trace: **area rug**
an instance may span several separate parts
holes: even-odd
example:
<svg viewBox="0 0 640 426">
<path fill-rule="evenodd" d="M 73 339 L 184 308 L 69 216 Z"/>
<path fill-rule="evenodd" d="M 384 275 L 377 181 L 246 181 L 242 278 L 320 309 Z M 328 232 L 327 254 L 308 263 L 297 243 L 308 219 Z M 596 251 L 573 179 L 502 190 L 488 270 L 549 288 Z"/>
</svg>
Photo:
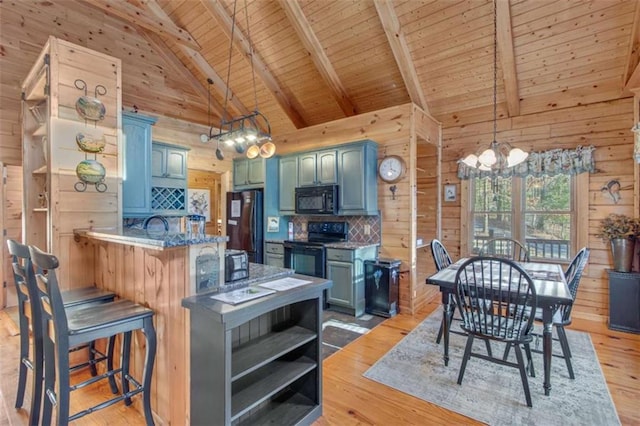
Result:
<svg viewBox="0 0 640 426">
<path fill-rule="evenodd" d="M 408 394 L 477 420 L 493 425 L 617 425 L 620 423 L 589 335 L 582 332 L 566 330 L 573 356 L 572 363 L 576 379 L 569 379 L 565 361 L 561 358 L 554 357 L 552 361 L 551 381 L 552 387 L 550 396 L 545 396 L 543 388 L 544 373 L 542 354 L 533 353 L 536 378 L 529 377 L 533 408 L 527 408 L 518 369 L 499 365 L 476 358 L 471 358 L 467 365 L 462 385 L 457 385 L 457 379 L 466 341 L 466 336 L 451 334 L 449 367 L 444 366 L 442 345 L 437 345 L 435 341 L 442 316 L 441 311 L 436 311 L 365 372 L 364 376 Z M 504 346 L 492 341 L 493 354 L 502 353 Z M 484 349 L 484 342 L 476 340 L 474 350 L 481 353 Z M 554 353 L 560 344 L 554 341 Z M 512 350 L 510 356 L 516 361 Z"/>
<path fill-rule="evenodd" d="M 323 313 L 323 322 L 322 326 L 323 330 L 322 339 L 322 358 L 323 360 L 343 348 L 356 339 L 367 333 L 382 322 L 387 318 L 366 314 L 362 315 L 357 318 L 351 315 L 326 309 Z"/>
</svg>

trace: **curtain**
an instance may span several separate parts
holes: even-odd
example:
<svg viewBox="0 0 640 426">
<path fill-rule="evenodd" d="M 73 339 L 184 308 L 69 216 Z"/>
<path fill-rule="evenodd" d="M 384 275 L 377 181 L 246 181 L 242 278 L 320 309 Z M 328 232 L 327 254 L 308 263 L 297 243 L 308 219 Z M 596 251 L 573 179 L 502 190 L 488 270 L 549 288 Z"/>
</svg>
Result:
<svg viewBox="0 0 640 426">
<path fill-rule="evenodd" d="M 587 172 L 591 173 L 595 172 L 595 163 L 593 155 L 595 148 L 593 145 L 585 147 L 579 146 L 574 150 L 555 149 L 541 152 L 531 152 L 524 162 L 513 167 L 498 171 L 482 171 L 464 164 L 462 160 L 458 160 L 458 178 L 463 180 L 470 179 L 497 176 L 501 177 L 522 176 L 552 176 L 560 174 L 565 174 L 574 175 Z"/>
</svg>

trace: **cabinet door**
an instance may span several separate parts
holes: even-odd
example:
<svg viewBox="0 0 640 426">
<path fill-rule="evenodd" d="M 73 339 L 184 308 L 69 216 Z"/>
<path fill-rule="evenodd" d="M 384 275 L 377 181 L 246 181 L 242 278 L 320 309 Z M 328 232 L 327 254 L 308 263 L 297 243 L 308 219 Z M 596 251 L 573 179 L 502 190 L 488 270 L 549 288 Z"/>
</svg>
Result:
<svg viewBox="0 0 640 426">
<path fill-rule="evenodd" d="M 149 162 L 151 154 L 151 123 L 128 117 L 123 114 L 123 132 L 125 137 L 123 189 L 123 214 L 147 214 L 150 210 L 150 199 L 151 195 L 150 188 L 150 167 Z"/>
<path fill-rule="evenodd" d="M 287 214 L 291 214 L 295 212 L 295 188 L 298 184 L 296 177 L 298 176 L 298 156 L 280 157 L 279 166 L 279 175 L 278 179 L 279 183 L 279 210 L 281 215 Z"/>
<path fill-rule="evenodd" d="M 242 186 L 247 184 L 248 170 L 248 165 L 247 161 L 243 160 L 234 160 L 233 165 L 233 181 L 234 187 Z"/>
<path fill-rule="evenodd" d="M 264 174 L 265 164 L 264 159 L 260 158 L 256 158 L 258 159 L 247 160 L 247 184 L 252 185 L 259 185 L 264 184 Z"/>
<path fill-rule="evenodd" d="M 333 184 L 337 183 L 337 168 L 336 153 L 335 149 L 330 151 L 325 151 L 317 153 L 316 162 L 316 178 L 318 184 Z"/>
<path fill-rule="evenodd" d="M 316 184 L 316 153 L 314 152 L 303 154 L 298 157 L 299 168 L 298 175 L 298 182 L 299 186 L 311 186 Z"/>
<path fill-rule="evenodd" d="M 365 193 L 363 173 L 364 173 L 364 153 L 362 147 L 351 147 L 340 150 L 341 172 L 339 201 L 340 210 L 361 210 L 365 209 Z"/>
<path fill-rule="evenodd" d="M 167 148 L 166 151 L 166 162 L 165 177 L 180 179 L 186 179 L 187 175 L 187 151 L 182 150 Z"/>
<path fill-rule="evenodd" d="M 154 144 L 152 147 L 151 164 L 151 177 L 165 177 L 166 169 L 166 156 L 167 152 L 166 148 Z"/>
<path fill-rule="evenodd" d="M 327 298 L 327 302 L 341 305 L 347 307 L 354 308 L 353 273 L 354 273 L 353 264 L 351 263 L 332 261 L 327 261 L 327 279 L 333 280 L 333 286 L 328 289 Z"/>
<path fill-rule="evenodd" d="M 265 253 L 265 264 L 271 266 L 277 267 L 284 268 L 284 255 L 281 254 Z"/>
</svg>

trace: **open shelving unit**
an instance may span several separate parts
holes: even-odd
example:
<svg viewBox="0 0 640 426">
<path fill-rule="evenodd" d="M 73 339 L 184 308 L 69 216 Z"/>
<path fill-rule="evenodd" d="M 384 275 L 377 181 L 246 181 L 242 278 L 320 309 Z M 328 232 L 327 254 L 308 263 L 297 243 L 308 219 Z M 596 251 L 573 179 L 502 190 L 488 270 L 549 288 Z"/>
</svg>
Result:
<svg viewBox="0 0 640 426">
<path fill-rule="evenodd" d="M 226 315 L 200 308 L 191 310 L 191 424 L 243 425 L 248 424 L 309 424 L 322 414 L 321 327 L 321 304 L 323 287 L 317 285 L 312 294 L 307 290 L 298 292 L 278 293 L 271 297 L 228 308 Z"/>
</svg>

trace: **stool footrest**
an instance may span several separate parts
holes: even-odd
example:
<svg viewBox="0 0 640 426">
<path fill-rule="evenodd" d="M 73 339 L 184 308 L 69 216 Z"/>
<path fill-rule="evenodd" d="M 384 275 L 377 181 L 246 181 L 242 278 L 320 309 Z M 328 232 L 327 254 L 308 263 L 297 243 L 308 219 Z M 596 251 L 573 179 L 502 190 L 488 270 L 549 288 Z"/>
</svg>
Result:
<svg viewBox="0 0 640 426">
<path fill-rule="evenodd" d="M 80 389 L 96 382 L 114 375 L 119 373 L 123 370 L 120 367 L 119 369 L 115 369 L 107 372 L 101 375 L 95 376 L 74 385 L 69 386 L 70 392 L 75 390 Z"/>
<path fill-rule="evenodd" d="M 101 403 L 69 416 L 69 421 L 73 421 L 77 419 L 86 415 L 110 406 L 114 404 L 130 398 L 144 391 L 143 387 L 136 381 L 136 380 L 129 376 L 125 376 L 125 379 L 132 383 L 136 388 L 128 392 L 117 396 Z"/>
</svg>

